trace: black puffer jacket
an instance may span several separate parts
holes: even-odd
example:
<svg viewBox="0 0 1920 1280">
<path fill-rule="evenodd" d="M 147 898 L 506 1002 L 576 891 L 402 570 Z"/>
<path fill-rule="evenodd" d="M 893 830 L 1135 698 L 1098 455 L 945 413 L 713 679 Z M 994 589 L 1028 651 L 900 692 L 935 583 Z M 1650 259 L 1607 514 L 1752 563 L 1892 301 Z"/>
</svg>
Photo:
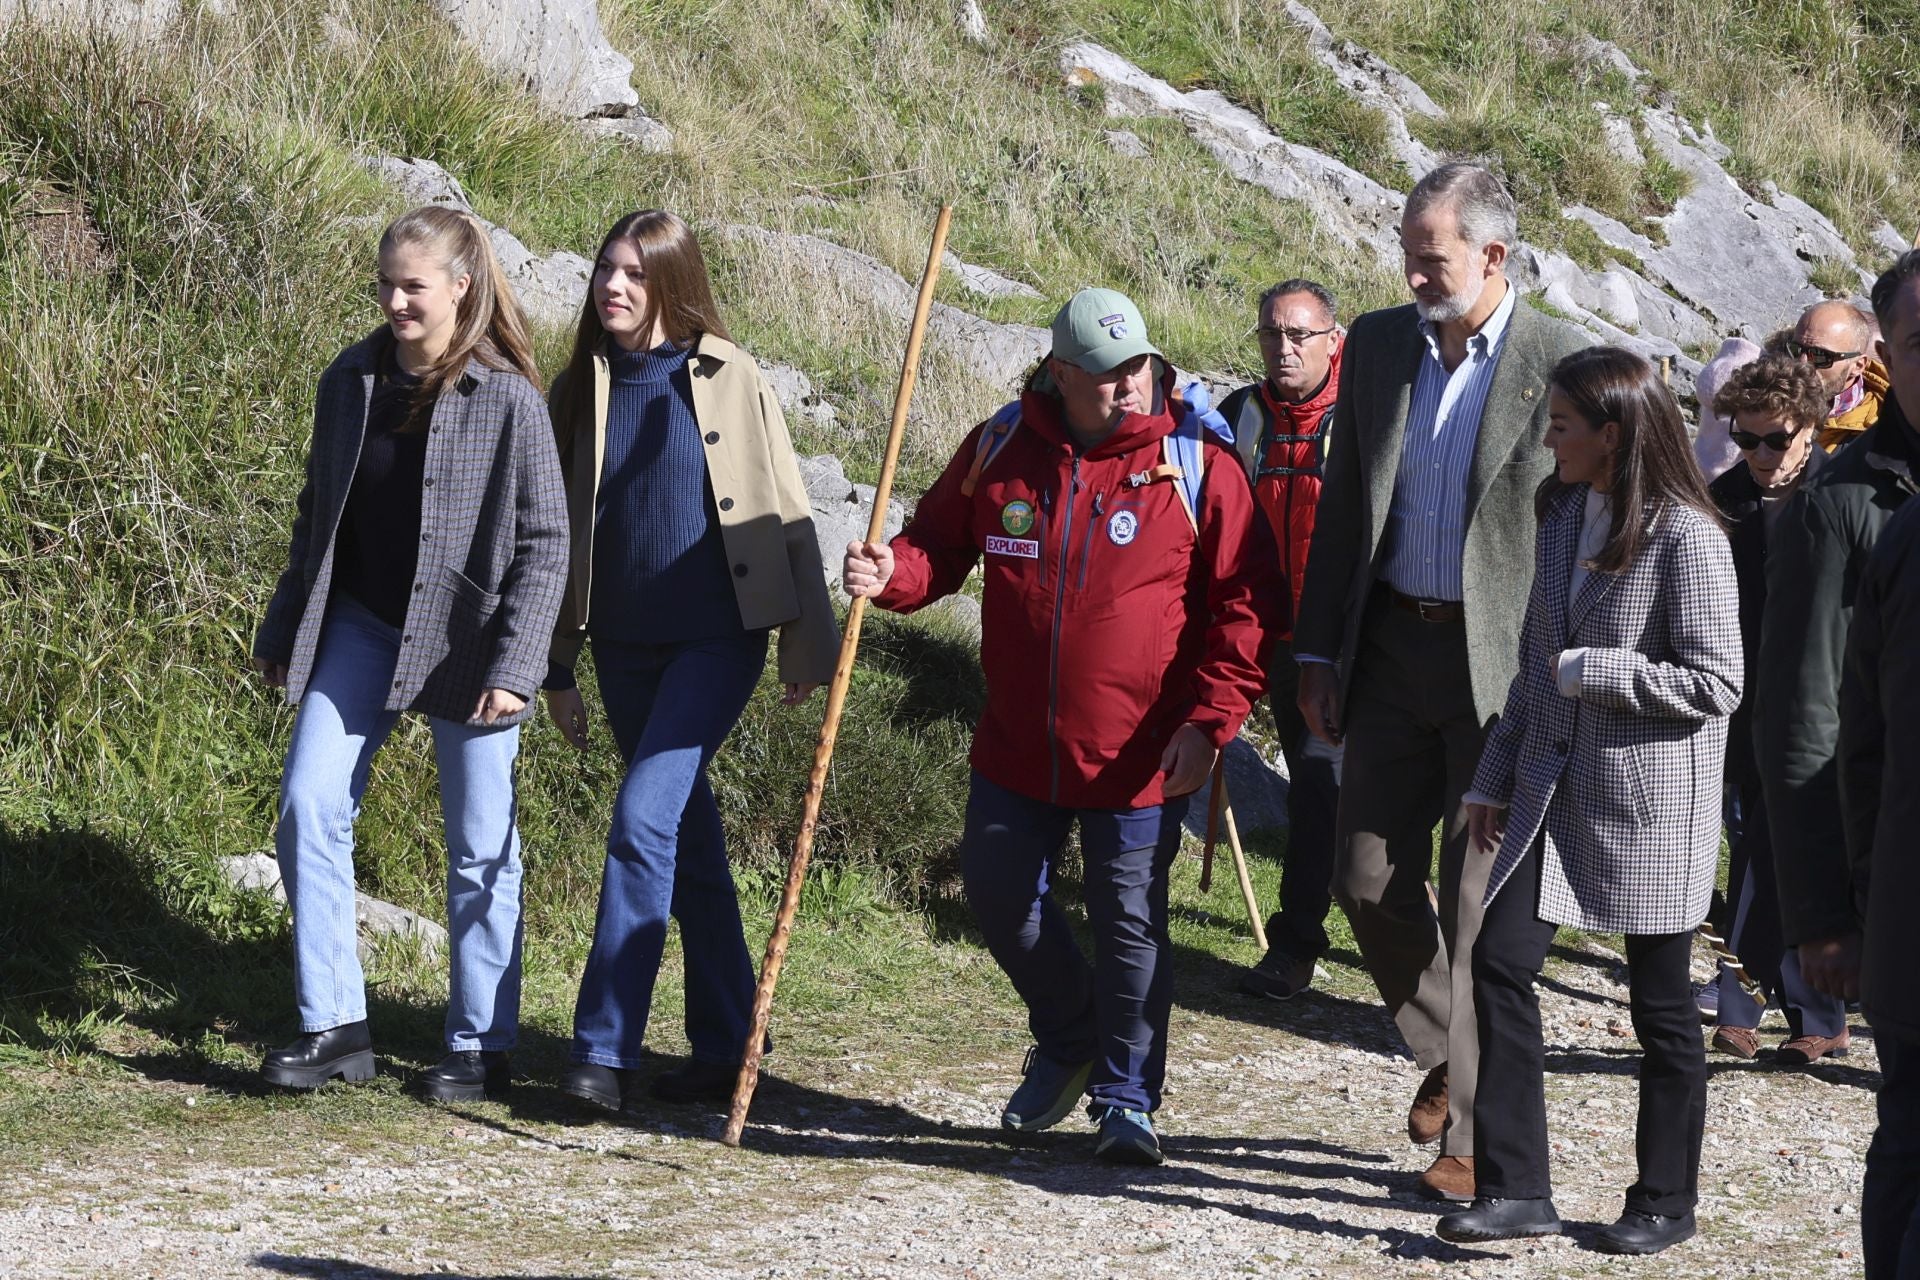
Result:
<svg viewBox="0 0 1920 1280">
<path fill-rule="evenodd" d="M 1766 572 L 1769 542 L 1763 494 L 1743 459 L 1713 480 L 1708 489 L 1727 525 L 1727 534 L 1734 562 L 1739 601 L 1739 618 L 1746 678 L 1746 695 L 1731 719 L 1726 770 L 1729 781 L 1742 789 L 1758 783 L 1754 759 L 1752 721 L 1759 645 L 1767 598 Z M 1799 487 L 1811 487 L 1830 460 L 1817 446 L 1809 451 Z"/>
<path fill-rule="evenodd" d="M 1846 636 L 1869 557 L 1887 520 L 1915 493 L 1920 470 L 1920 440 L 1895 399 L 1889 398 L 1877 423 L 1835 456 L 1819 477 L 1803 487 L 1774 529 L 1766 569 L 1768 604 L 1763 622 L 1754 701 L 1754 743 L 1772 832 L 1786 944 L 1790 945 L 1849 934 L 1860 928 L 1845 842 L 1836 763 L 1840 725 L 1839 698 Z"/>
<path fill-rule="evenodd" d="M 1853 883 L 1865 930 L 1862 982 L 1862 1006 L 1877 1031 L 1920 1041 L 1920 989 L 1913 981 L 1913 913 L 1920 900 L 1920 788 L 1913 784 L 1920 775 L 1920 502 L 1915 502 L 1887 525 L 1870 559 L 1858 592 L 1842 687 L 1839 773 Z"/>
</svg>

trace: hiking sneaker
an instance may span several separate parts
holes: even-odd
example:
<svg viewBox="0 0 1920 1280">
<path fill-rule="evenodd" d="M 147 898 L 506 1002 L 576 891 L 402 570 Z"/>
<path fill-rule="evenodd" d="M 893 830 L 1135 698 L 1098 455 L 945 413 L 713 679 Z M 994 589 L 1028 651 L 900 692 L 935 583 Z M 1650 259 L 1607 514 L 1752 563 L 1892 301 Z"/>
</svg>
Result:
<svg viewBox="0 0 1920 1280">
<path fill-rule="evenodd" d="M 1245 994 L 1280 1000 L 1290 999 L 1309 988 L 1315 973 L 1315 962 L 1311 959 L 1296 958 L 1277 948 L 1270 949 L 1257 964 L 1240 972 L 1237 988 Z"/>
<path fill-rule="evenodd" d="M 1048 1058 L 1036 1048 L 1030 1048 L 1023 1064 L 1023 1081 L 1010 1098 L 1002 1114 L 1002 1127 L 1023 1132 L 1038 1132 L 1054 1126 L 1070 1112 L 1083 1094 L 1093 1065 L 1091 1060 L 1076 1065 L 1063 1065 Z"/>
<path fill-rule="evenodd" d="M 1121 1164 L 1156 1166 L 1164 1162 L 1164 1156 L 1148 1113 L 1110 1105 L 1104 1106 L 1089 1107 L 1089 1114 L 1098 1121 L 1099 1131 L 1094 1154 L 1099 1158 Z"/>
<path fill-rule="evenodd" d="M 1717 1023 L 1719 1014 L 1719 984 L 1717 975 L 1694 986 L 1694 997 L 1702 1023 L 1709 1025 Z"/>
</svg>

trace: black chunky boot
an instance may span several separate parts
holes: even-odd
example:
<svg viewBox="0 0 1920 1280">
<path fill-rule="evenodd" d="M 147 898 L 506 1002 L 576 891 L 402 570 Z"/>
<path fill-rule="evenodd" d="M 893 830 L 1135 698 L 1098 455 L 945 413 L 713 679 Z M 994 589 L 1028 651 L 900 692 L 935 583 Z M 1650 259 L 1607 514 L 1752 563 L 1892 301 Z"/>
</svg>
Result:
<svg viewBox="0 0 1920 1280">
<path fill-rule="evenodd" d="M 349 1082 L 363 1082 L 374 1078 L 375 1064 L 367 1021 L 363 1020 L 319 1032 L 303 1033 L 291 1044 L 265 1054 L 260 1074 L 267 1084 L 294 1089 L 316 1089 L 336 1077 Z"/>
<path fill-rule="evenodd" d="M 502 1050 L 451 1051 L 439 1064 L 422 1072 L 419 1078 L 421 1093 L 426 1100 L 444 1102 L 477 1101 L 507 1092 L 511 1083 L 511 1071 L 508 1052 Z"/>
</svg>

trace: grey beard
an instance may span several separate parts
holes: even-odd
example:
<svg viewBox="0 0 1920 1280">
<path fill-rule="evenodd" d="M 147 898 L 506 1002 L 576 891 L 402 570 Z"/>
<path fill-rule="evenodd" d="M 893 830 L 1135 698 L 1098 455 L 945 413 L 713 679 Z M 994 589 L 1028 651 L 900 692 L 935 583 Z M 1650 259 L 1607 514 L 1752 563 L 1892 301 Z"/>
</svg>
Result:
<svg viewBox="0 0 1920 1280">
<path fill-rule="evenodd" d="M 1469 312 L 1478 301 L 1484 286 L 1484 282 L 1481 290 L 1476 290 L 1471 294 L 1457 294 L 1431 305 L 1415 300 L 1417 311 L 1421 318 L 1431 323 L 1449 323 L 1460 319 Z"/>
</svg>

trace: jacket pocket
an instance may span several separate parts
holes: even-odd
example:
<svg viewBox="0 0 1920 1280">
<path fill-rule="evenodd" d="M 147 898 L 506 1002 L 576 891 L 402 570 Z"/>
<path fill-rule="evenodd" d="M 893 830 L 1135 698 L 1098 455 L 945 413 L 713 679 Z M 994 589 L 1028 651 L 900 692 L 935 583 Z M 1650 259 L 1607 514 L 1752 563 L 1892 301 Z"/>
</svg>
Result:
<svg viewBox="0 0 1920 1280">
<path fill-rule="evenodd" d="M 446 597 L 443 630 L 438 638 L 455 670 L 472 678 L 476 687 L 495 657 L 495 622 L 502 598 L 499 593 L 489 591 L 449 565 L 442 572 L 442 584 Z"/>
</svg>

